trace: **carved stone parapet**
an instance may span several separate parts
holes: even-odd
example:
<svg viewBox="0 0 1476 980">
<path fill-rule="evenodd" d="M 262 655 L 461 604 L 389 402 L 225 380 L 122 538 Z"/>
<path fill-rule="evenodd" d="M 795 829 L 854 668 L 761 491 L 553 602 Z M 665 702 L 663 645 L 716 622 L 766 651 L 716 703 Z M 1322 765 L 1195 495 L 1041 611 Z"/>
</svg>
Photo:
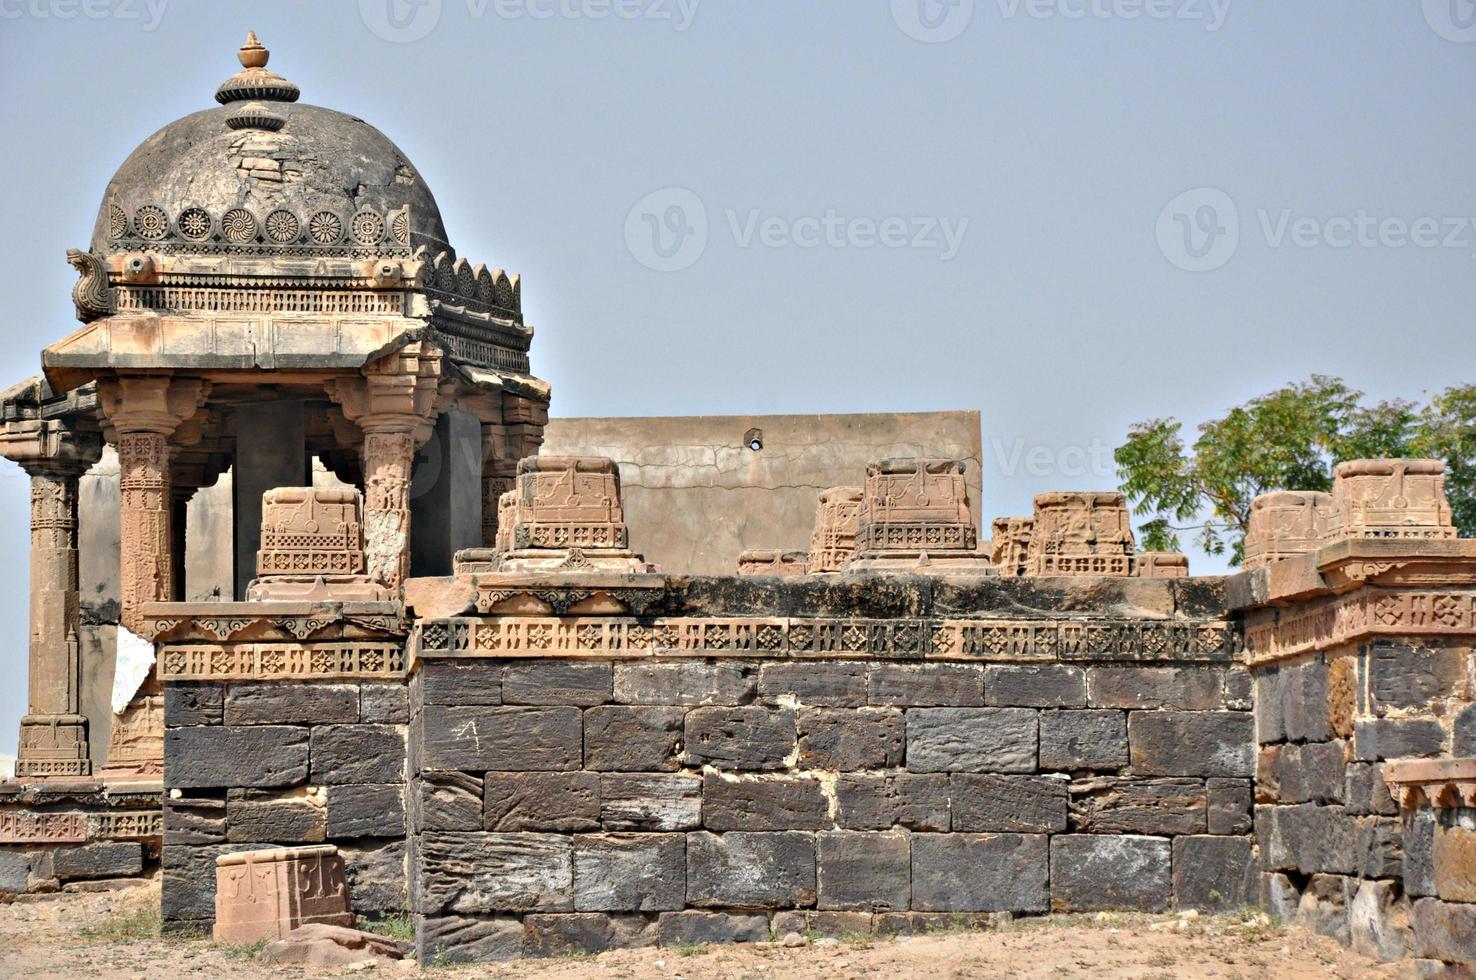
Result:
<svg viewBox="0 0 1476 980">
<path fill-rule="evenodd" d="M 1331 537 L 1395 540 L 1450 539 L 1458 537 L 1445 491 L 1445 463 L 1435 459 L 1373 459 L 1342 462 L 1335 469 L 1332 512 L 1328 528 Z"/>
<path fill-rule="evenodd" d="M 1124 495 L 1116 492 L 1052 492 L 1035 496 L 1035 513 L 1027 551 L 1026 574 L 1039 576 L 1078 575 L 1126 576 L 1131 574 L 1134 544 L 1130 520 Z"/>
<path fill-rule="evenodd" d="M 1020 576 L 1025 574 L 1031 535 L 1034 523 L 1034 517 L 1000 517 L 992 521 L 991 562 L 1001 576 Z"/>
<path fill-rule="evenodd" d="M 353 926 L 343 861 L 334 845 L 317 845 L 222 854 L 216 860 L 215 919 L 213 937 L 217 943 L 250 944 L 265 940 L 282 939 L 299 926 L 316 923 L 347 927 Z"/>
<path fill-rule="evenodd" d="M 1189 561 L 1187 555 L 1171 552 L 1140 552 L 1133 557 L 1133 576 L 1144 578 L 1189 578 Z"/>
<path fill-rule="evenodd" d="M 737 559 L 737 574 L 744 577 L 753 576 L 765 576 L 788 577 L 801 576 L 808 573 L 809 553 L 801 551 L 767 550 L 754 549 L 741 552 Z"/>
<path fill-rule="evenodd" d="M 859 527 L 863 488 L 846 486 L 828 488 L 819 494 L 815 523 L 810 542 L 809 573 L 826 573 L 839 572 L 856 553 L 856 538 Z"/>
<path fill-rule="evenodd" d="M 371 601 L 392 599 L 389 589 L 364 573 L 365 559 L 359 513 L 359 491 L 349 488 L 281 487 L 264 492 L 261 545 L 257 561 L 258 578 L 248 588 L 246 598 L 253 601 L 285 600 L 294 601 L 346 600 L 351 601 Z"/>
<path fill-rule="evenodd" d="M 618 468 L 613 460 L 596 457 L 534 457 L 519 462 L 514 489 L 500 496 L 496 557 L 474 549 L 461 553 L 458 559 L 464 566 L 471 563 L 509 573 L 540 574 L 564 572 L 639 573 L 650 570 L 642 557 L 628 549 L 628 532 L 624 521 Z"/>
<path fill-rule="evenodd" d="M 1325 542 L 1333 498 L 1330 494 L 1314 491 L 1279 491 L 1258 496 L 1253 500 L 1244 543 L 1243 569 L 1255 569 L 1285 558 L 1314 551 Z"/>
<path fill-rule="evenodd" d="M 855 557 L 846 565 L 846 571 L 987 573 L 989 566 L 988 557 L 978 551 L 978 534 L 971 515 L 962 460 L 931 458 L 884 459 L 868 466 L 858 522 Z"/>
</svg>

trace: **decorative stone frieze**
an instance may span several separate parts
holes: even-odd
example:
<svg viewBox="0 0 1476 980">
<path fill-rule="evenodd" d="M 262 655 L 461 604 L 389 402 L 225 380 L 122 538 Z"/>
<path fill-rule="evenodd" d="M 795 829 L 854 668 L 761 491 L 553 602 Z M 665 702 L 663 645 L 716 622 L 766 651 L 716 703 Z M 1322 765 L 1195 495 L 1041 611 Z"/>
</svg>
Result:
<svg viewBox="0 0 1476 980">
<path fill-rule="evenodd" d="M 1030 533 L 1025 566 L 1027 575 L 1097 575 L 1126 576 L 1131 574 L 1134 543 L 1125 497 L 1120 493 L 1086 492 L 1052 492 L 1035 496 L 1035 513 Z"/>
<path fill-rule="evenodd" d="M 1133 576 L 1145 578 L 1187 578 L 1189 574 L 1189 564 L 1188 557 L 1180 553 L 1162 552 L 1140 552 L 1133 556 Z"/>
<path fill-rule="evenodd" d="M 1034 522 L 1034 517 L 1000 517 L 992 521 L 991 562 L 1000 575 L 1013 576 L 1024 575 L 1026 571 L 1030 540 Z"/>
<path fill-rule="evenodd" d="M 325 679 L 365 677 L 392 678 L 403 676 L 407 664 L 403 644 L 397 641 L 351 640 L 333 640 L 310 643 L 235 642 L 167 643 L 161 649 L 158 672 L 163 680 L 288 679 Z"/>
<path fill-rule="evenodd" d="M 74 812 L 30 812 L 22 810 L 0 810 L 0 844 L 13 844 L 36 843 L 40 844 L 81 843 L 88 839 L 88 819 L 86 813 Z"/>
<path fill-rule="evenodd" d="M 1402 759 L 1386 762 L 1382 769 L 1382 777 L 1396 803 L 1406 810 L 1424 805 L 1439 809 L 1460 808 L 1476 808 L 1476 757 L 1433 759 Z"/>
<path fill-rule="evenodd" d="M 737 573 L 741 576 L 773 576 L 782 577 L 801 576 L 808 573 L 809 553 L 801 551 L 789 551 L 766 549 L 754 549 L 741 552 L 737 560 Z"/>
<path fill-rule="evenodd" d="M 855 554 L 863 492 L 863 487 L 831 487 L 821 492 L 818 499 L 816 518 L 810 544 L 808 570 L 810 574 L 839 572 Z"/>
</svg>

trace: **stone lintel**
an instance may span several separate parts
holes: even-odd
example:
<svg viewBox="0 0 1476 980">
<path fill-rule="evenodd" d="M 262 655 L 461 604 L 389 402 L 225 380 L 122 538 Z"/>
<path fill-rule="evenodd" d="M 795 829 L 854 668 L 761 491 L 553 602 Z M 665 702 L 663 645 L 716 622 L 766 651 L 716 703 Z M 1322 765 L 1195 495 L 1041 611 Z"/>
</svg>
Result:
<svg viewBox="0 0 1476 980">
<path fill-rule="evenodd" d="M 1382 776 L 1396 802 L 1406 809 L 1417 807 L 1423 803 L 1437 808 L 1454 807 L 1476 807 L 1476 757 L 1438 759 L 1411 759 L 1393 760 L 1383 764 Z"/>
</svg>

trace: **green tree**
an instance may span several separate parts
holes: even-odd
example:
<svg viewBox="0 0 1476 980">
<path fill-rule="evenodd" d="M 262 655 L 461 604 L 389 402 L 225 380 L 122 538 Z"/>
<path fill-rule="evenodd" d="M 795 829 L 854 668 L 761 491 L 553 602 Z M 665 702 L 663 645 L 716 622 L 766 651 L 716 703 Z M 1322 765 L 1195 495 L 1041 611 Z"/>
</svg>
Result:
<svg viewBox="0 0 1476 980">
<path fill-rule="evenodd" d="M 1389 457 L 1433 457 L 1447 462 L 1447 486 L 1455 521 L 1463 536 L 1476 536 L 1476 385 L 1451 387 L 1423 405 L 1398 399 L 1365 406 L 1363 393 L 1347 386 L 1341 379 L 1314 374 L 1310 380 L 1289 385 L 1229 410 L 1224 417 L 1201 423 L 1194 445 L 1186 447 L 1180 422 L 1172 418 L 1153 419 L 1131 426 L 1126 442 L 1114 452 L 1122 491 L 1131 499 L 1136 515 L 1149 518 L 1140 524 L 1140 541 L 1147 550 L 1179 550 L 1181 532 L 1194 532 L 1193 542 L 1208 554 L 1229 554 L 1233 563 L 1240 564 L 1252 500 L 1259 494 L 1279 489 L 1327 491 L 1331 486 L 1333 465 L 1347 459 Z"/>
</svg>

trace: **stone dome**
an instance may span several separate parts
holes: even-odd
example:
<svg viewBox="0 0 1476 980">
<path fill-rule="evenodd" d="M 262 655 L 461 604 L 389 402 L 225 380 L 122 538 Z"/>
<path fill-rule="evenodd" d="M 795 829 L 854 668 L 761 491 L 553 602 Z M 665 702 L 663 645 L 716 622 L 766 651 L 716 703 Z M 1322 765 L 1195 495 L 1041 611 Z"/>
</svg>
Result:
<svg viewBox="0 0 1476 980">
<path fill-rule="evenodd" d="M 298 87 L 265 68 L 267 53 L 251 34 L 239 54 L 244 70 L 223 83 L 215 95 L 221 106 L 188 115 L 158 130 L 129 155 L 108 185 L 94 229 L 91 248 L 94 253 L 129 251 L 311 255 L 318 254 L 407 255 L 423 244 L 431 255 L 449 248 L 440 214 L 429 188 L 403 152 L 380 131 L 357 117 L 316 106 L 296 103 Z"/>
</svg>

